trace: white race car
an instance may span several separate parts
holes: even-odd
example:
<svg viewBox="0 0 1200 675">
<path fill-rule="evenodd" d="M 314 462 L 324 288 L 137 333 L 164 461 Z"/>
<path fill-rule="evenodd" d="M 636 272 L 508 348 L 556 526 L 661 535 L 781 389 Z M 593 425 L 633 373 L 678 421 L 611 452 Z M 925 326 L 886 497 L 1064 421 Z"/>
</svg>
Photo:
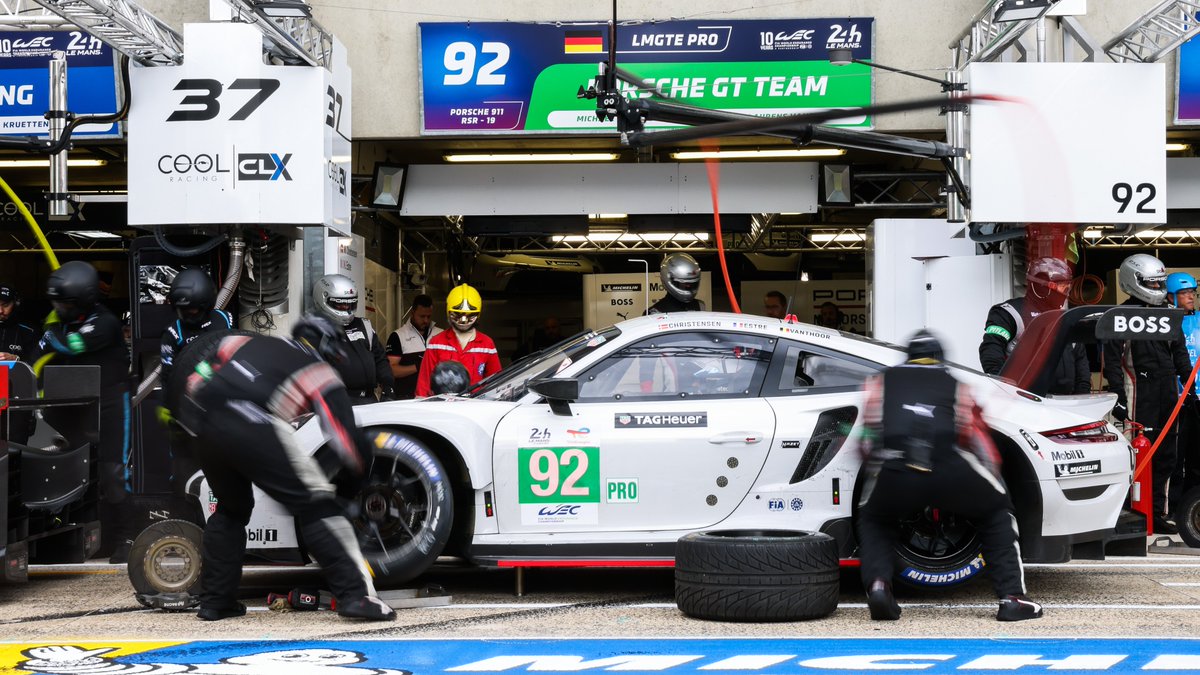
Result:
<svg viewBox="0 0 1200 675">
<path fill-rule="evenodd" d="M 440 555 L 458 555 L 480 565 L 670 565 L 680 536 L 700 530 L 811 530 L 834 536 L 845 564 L 854 565 L 856 494 L 862 458 L 847 440 L 859 417 L 864 378 L 904 359 L 895 346 L 815 326 L 746 315 L 700 312 L 635 318 L 604 330 L 581 334 L 520 361 L 462 394 L 357 407 L 358 421 L 376 438 L 377 454 L 370 486 L 361 496 L 355 525 L 376 577 L 396 584 L 419 576 Z M 1018 512 L 1023 556 L 1029 561 L 1061 562 L 1073 556 L 1102 557 L 1107 541 L 1144 535 L 1144 520 L 1121 518 L 1132 475 L 1132 450 L 1125 437 L 1104 419 L 1116 399 L 1110 394 L 1045 398 L 968 369 L 954 367 L 955 375 L 970 384 L 1004 458 L 1004 473 Z M 979 540 L 971 523 L 931 508 L 907 524 L 899 551 L 901 580 L 914 585 L 949 586 L 967 581 L 983 569 Z M 282 562 L 304 554 L 289 516 L 259 492 L 248 545 L 252 555 Z M 323 439 L 315 420 L 296 432 L 301 445 L 316 452 Z M 195 480 L 192 491 L 204 504 L 208 487 Z"/>
</svg>

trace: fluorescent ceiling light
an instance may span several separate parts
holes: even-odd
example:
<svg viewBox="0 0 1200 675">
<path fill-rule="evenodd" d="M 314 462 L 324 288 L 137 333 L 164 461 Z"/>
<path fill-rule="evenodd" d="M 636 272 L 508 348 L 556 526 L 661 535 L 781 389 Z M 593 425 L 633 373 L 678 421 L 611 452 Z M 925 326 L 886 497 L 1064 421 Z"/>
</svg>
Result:
<svg viewBox="0 0 1200 675">
<path fill-rule="evenodd" d="M 50 163 L 49 158 L 45 159 L 0 160 L 0 168 L 26 168 L 49 167 Z M 107 160 L 101 159 L 67 159 L 67 167 L 101 167 L 107 164 Z"/>
<path fill-rule="evenodd" d="M 1195 237 L 1200 236 L 1200 230 L 1149 230 L 1138 232 L 1135 236 L 1139 238 L 1178 238 Z"/>
<path fill-rule="evenodd" d="M 524 154 L 454 154 L 444 155 L 444 160 L 453 163 L 499 163 L 522 162 L 584 162 L 613 161 L 619 159 L 619 154 L 615 153 L 595 152 L 597 153 L 546 153 Z"/>
<path fill-rule="evenodd" d="M 109 232 L 97 230 L 74 230 L 72 231 L 64 231 L 64 234 L 77 237 L 92 239 L 119 239 L 120 235 Z"/>
<path fill-rule="evenodd" d="M 720 159 L 752 159 L 833 157 L 845 155 L 846 150 L 841 148 L 803 148 L 801 149 L 745 150 L 695 151 L 682 151 L 670 153 L 671 158 L 679 160 Z"/>
<path fill-rule="evenodd" d="M 621 220 L 627 218 L 629 214 L 623 213 L 593 213 L 588 215 L 589 220 Z"/>
<path fill-rule="evenodd" d="M 859 242 L 864 241 L 864 235 L 857 233 L 850 233 L 815 233 L 810 236 L 811 241 L 818 243 L 839 242 Z"/>
<path fill-rule="evenodd" d="M 690 233 L 674 233 L 670 232 L 637 234 L 613 232 L 596 232 L 588 235 L 556 235 L 550 238 L 557 243 L 580 243 L 643 242 L 703 242 L 709 240 L 710 235 L 704 232 Z"/>
<path fill-rule="evenodd" d="M 1190 149 L 1191 145 L 1187 143 L 1166 143 L 1166 151 L 1169 152 L 1185 151 Z"/>
</svg>

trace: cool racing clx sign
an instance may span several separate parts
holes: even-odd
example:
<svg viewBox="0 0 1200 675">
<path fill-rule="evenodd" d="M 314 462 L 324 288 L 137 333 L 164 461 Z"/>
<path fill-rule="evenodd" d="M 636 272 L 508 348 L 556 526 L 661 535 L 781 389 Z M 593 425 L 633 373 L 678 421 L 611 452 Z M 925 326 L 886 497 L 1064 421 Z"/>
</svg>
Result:
<svg viewBox="0 0 1200 675">
<path fill-rule="evenodd" d="M 341 48 L 335 49 L 332 68 L 264 64 L 261 33 L 245 24 L 187 24 L 184 33 L 186 60 L 179 66 L 131 69 L 132 86 L 138 94 L 131 99 L 129 151 L 129 224 L 213 224 L 237 222 L 340 226 L 349 222 L 349 201 L 346 186 L 349 164 L 350 113 L 348 95 L 348 71 Z"/>
</svg>

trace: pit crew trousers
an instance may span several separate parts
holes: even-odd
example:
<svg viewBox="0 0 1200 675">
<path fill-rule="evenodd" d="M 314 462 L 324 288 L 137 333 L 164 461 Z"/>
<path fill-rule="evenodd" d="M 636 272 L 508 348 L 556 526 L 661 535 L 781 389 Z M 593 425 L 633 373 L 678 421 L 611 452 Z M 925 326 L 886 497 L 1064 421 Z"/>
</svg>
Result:
<svg viewBox="0 0 1200 675">
<path fill-rule="evenodd" d="M 1178 430 L 1177 439 L 1177 462 L 1168 487 L 1168 513 L 1178 524 L 1185 515 L 1178 512 L 1184 495 L 1193 488 L 1200 487 L 1200 411 L 1197 403 L 1193 400 L 1186 401 L 1181 408 L 1176 424 Z"/>
<path fill-rule="evenodd" d="M 321 566 L 333 595 L 344 604 L 375 593 L 368 569 L 352 528 L 334 498 L 334 490 L 315 460 L 292 442 L 292 428 L 263 411 L 259 415 L 247 401 L 228 401 L 228 405 L 210 412 L 195 445 L 198 459 L 218 505 L 206 524 L 202 550 L 201 607 L 224 610 L 236 605 L 246 546 L 246 528 L 254 505 L 252 483 L 287 508 L 294 518 L 308 552 Z"/>
<path fill-rule="evenodd" d="M 1134 402 L 1133 419 L 1147 427 L 1146 436 L 1153 442 L 1157 441 L 1179 397 L 1178 379 L 1175 374 L 1144 376 L 1137 373 Z M 1177 446 L 1179 421 L 1169 431 L 1151 460 L 1154 517 L 1161 517 L 1167 514 L 1167 486 L 1177 464 Z"/>
<path fill-rule="evenodd" d="M 922 473 L 903 468 L 894 460 L 885 463 L 873 476 L 869 472 L 863 493 L 858 522 L 862 579 L 866 585 L 879 578 L 890 582 L 895 573 L 895 549 L 899 536 L 900 521 L 917 515 L 926 508 L 944 509 L 969 520 L 978 530 L 988 573 L 998 598 L 1026 593 L 1017 538 L 1017 525 L 1010 498 L 1002 483 L 968 453 L 956 449 L 948 453 L 938 453 L 932 472 Z"/>
</svg>

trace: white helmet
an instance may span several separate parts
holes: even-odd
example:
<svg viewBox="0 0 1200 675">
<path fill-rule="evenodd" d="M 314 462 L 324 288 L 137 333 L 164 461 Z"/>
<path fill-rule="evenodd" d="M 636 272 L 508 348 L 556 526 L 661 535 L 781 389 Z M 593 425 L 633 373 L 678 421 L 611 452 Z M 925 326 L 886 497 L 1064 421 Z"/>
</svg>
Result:
<svg viewBox="0 0 1200 675">
<path fill-rule="evenodd" d="M 1165 301 L 1167 273 L 1162 262 L 1153 256 L 1146 254 L 1134 254 L 1123 260 L 1118 272 L 1118 283 L 1122 291 L 1152 306 L 1159 306 Z"/>
<path fill-rule="evenodd" d="M 313 299 L 315 310 L 327 316 L 337 325 L 346 326 L 353 320 L 358 302 L 358 292 L 353 280 L 342 274 L 330 274 L 322 277 L 315 283 L 313 291 Z"/>
<path fill-rule="evenodd" d="M 660 268 L 660 276 L 663 285 L 670 295 L 681 302 L 689 302 L 693 300 L 698 292 L 701 279 L 701 268 L 693 257 L 685 253 L 676 253 L 665 257 Z"/>
</svg>

